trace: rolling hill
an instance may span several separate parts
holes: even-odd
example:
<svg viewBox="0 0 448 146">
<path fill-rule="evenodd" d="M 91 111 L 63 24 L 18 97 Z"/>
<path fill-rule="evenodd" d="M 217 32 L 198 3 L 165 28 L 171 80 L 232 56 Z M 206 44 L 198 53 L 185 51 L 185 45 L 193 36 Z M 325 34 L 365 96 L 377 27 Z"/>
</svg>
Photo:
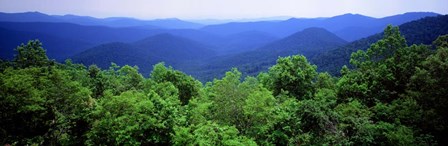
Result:
<svg viewBox="0 0 448 146">
<path fill-rule="evenodd" d="M 421 43 L 428 44 L 440 34 L 446 33 L 446 16 L 426 18 L 416 21 L 411 21 L 428 16 L 435 16 L 439 14 L 422 12 L 408 13 L 381 18 L 376 18 L 355 14 L 348 14 L 327 18 L 293 18 L 281 21 L 235 22 L 224 24 L 206 26 L 200 29 L 189 29 L 203 26 L 176 19 L 150 20 L 142 20 L 120 17 L 99 19 L 94 17 L 70 15 L 59 16 L 43 14 L 38 12 L 31 12 L 27 13 L 0 13 L 0 35 L 2 39 L 0 43 L 0 58 L 11 59 L 16 46 L 31 39 L 39 39 L 43 42 L 49 56 L 61 61 L 73 55 L 73 60 L 87 65 L 95 63 L 104 68 L 108 67 L 112 61 L 120 65 L 128 64 L 137 65 L 147 73 L 152 64 L 163 61 L 204 81 L 212 79 L 221 75 L 232 67 L 236 67 L 248 75 L 254 75 L 272 65 L 278 57 L 299 54 L 305 55 L 312 62 L 319 66 L 319 71 L 329 71 L 336 74 L 342 65 L 347 64 L 350 54 L 359 49 L 365 49 L 381 37 L 380 31 L 388 24 L 401 25 L 400 29 L 410 43 Z M 350 43 L 346 43 L 356 39 L 360 39 Z"/>
<path fill-rule="evenodd" d="M 448 34 L 448 15 L 442 15 L 440 16 L 432 17 L 428 17 L 406 23 L 399 26 L 400 31 L 402 35 L 406 38 L 408 44 L 430 44 L 440 35 Z M 377 41 L 382 38 L 382 34 L 378 33 L 369 37 L 352 42 L 342 47 L 319 54 L 312 58 L 310 58 L 310 61 L 318 66 L 318 71 L 327 71 L 335 75 L 339 74 L 340 69 L 344 65 L 349 65 L 349 62 L 351 54 L 352 53 L 358 50 L 365 50 L 373 43 Z"/>
<path fill-rule="evenodd" d="M 38 39 L 43 43 L 43 47 L 46 49 L 48 57 L 58 60 L 63 60 L 69 57 L 74 54 L 81 52 L 85 48 L 91 47 L 92 45 L 91 43 L 79 40 L 64 38 L 59 37 L 42 33 L 11 30 L 0 28 L 0 44 L 0 58 L 7 59 L 13 59 L 13 54 L 17 53 L 13 50 L 22 43 L 26 43 L 30 40 Z"/>
<path fill-rule="evenodd" d="M 416 12 L 412 13 L 408 13 L 381 18 L 374 18 L 357 14 L 346 14 L 328 18 L 292 18 L 284 21 L 274 22 L 270 21 L 252 22 L 236 22 L 224 24 L 204 26 L 201 30 L 221 35 L 227 35 L 247 31 L 260 31 L 271 34 L 278 37 L 284 37 L 310 27 L 319 27 L 324 28 L 334 33 L 345 40 L 350 41 L 356 40 L 379 32 L 389 24 L 397 25 L 414 20 L 429 16 L 436 16 L 436 13 L 422 12 Z"/>
<path fill-rule="evenodd" d="M 131 43 L 121 43 L 117 42 L 104 44 L 91 48 L 72 57 L 74 62 L 81 63 L 86 65 L 95 64 L 102 68 L 108 68 L 112 61 L 118 65 L 136 65 L 140 67 L 140 71 L 145 75 L 148 75 L 153 65 L 159 62 L 163 62 L 180 69 L 188 68 L 200 63 L 207 58 L 214 57 L 216 53 L 207 46 L 192 40 L 169 34 L 159 34 Z"/>
<path fill-rule="evenodd" d="M 39 22 L 0 22 L 0 28 L 19 31 L 33 32 L 46 34 L 58 37 L 71 39 L 94 43 L 103 43 L 116 41 L 129 42 L 135 41 L 146 37 L 150 35 L 152 31 L 146 30 L 126 28 L 113 28 L 102 26 L 85 26 L 76 24 L 68 23 Z"/>
<path fill-rule="evenodd" d="M 38 22 L 0 22 L 0 34 L 2 36 L 2 43 L 0 43 L 0 48 L 2 49 L 2 53 L 1 57 L 5 59 L 11 59 L 13 55 L 13 49 L 21 43 L 25 43 L 29 40 L 39 39 L 44 42 L 45 47 L 50 57 L 54 58 L 58 60 L 63 60 L 70 56 L 71 56 L 84 50 L 99 44 L 113 42 L 132 42 L 160 33 L 160 32 L 145 30 L 126 28 L 113 28 L 102 26 L 86 26 L 68 23 Z"/>
<path fill-rule="evenodd" d="M 268 67 L 274 65 L 279 56 L 287 56 L 297 54 L 302 54 L 307 57 L 311 57 L 318 53 L 345 45 L 347 42 L 334 34 L 322 28 L 309 28 L 268 44 L 255 50 L 243 53 L 218 57 L 211 59 L 207 65 L 202 66 L 198 70 L 185 72 L 197 72 L 197 77 L 202 80 L 210 80 L 218 77 L 224 74 L 224 72 L 229 70 L 234 66 L 247 75 L 255 75 L 261 71 L 265 71 Z"/>
</svg>

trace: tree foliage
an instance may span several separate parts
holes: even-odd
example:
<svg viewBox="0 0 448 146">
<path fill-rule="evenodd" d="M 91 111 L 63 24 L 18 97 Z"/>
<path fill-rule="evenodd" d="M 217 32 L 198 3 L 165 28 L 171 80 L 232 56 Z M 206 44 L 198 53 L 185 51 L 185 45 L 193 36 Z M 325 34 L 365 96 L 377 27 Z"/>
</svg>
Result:
<svg viewBox="0 0 448 146">
<path fill-rule="evenodd" d="M 63 64 L 49 61 L 39 41 L 32 41 L 17 48 L 18 54 L 12 62 L 0 61 L 0 144 L 23 145 L 447 145 L 448 127 L 447 107 L 448 83 L 448 36 L 441 36 L 431 45 L 408 45 L 397 27 L 388 26 L 385 30 L 383 38 L 373 44 L 365 51 L 359 51 L 352 54 L 351 63 L 354 68 L 344 67 L 341 71 L 341 77 L 334 77 L 327 73 L 316 73 L 316 65 L 311 65 L 304 56 L 298 55 L 281 58 L 265 73 L 261 73 L 256 77 L 244 76 L 235 68 L 227 72 L 223 78 L 203 84 L 190 76 L 160 63 L 155 66 L 148 79 L 138 72 L 139 68 L 126 65 L 121 67 L 113 63 L 108 69 L 101 69 L 95 65 L 87 67 L 80 64 L 73 64 L 69 59 Z"/>
<path fill-rule="evenodd" d="M 291 56 L 283 58 L 279 58 L 276 65 L 272 66 L 269 70 L 268 74 L 269 76 L 263 81 L 266 86 L 267 87 L 272 90 L 274 95 L 278 95 L 282 92 L 287 92 L 287 94 L 295 97 L 298 99 L 307 99 L 311 97 L 314 93 L 313 81 L 317 75 L 316 70 L 317 67 L 308 63 L 307 59 L 303 56 Z"/>
<path fill-rule="evenodd" d="M 16 52 L 17 50 L 17 54 L 15 55 L 14 62 L 17 67 L 22 68 L 30 67 L 35 66 L 43 66 L 48 64 L 49 60 L 47 56 L 46 57 L 46 52 L 42 47 L 42 43 L 38 40 L 30 40 L 26 45 L 22 44 L 15 49 Z"/>
</svg>

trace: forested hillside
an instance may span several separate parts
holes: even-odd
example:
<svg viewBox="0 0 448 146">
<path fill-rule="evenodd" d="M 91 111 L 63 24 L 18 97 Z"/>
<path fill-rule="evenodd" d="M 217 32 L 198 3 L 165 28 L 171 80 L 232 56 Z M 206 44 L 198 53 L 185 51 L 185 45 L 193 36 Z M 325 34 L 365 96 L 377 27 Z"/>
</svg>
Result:
<svg viewBox="0 0 448 146">
<path fill-rule="evenodd" d="M 211 47 L 189 39 L 168 34 L 160 34 L 130 43 L 121 43 L 117 42 L 100 45 L 89 49 L 74 56 L 72 58 L 74 62 L 80 63 L 88 65 L 94 64 L 103 69 L 108 68 L 112 62 L 120 66 L 127 65 L 136 65 L 141 67 L 141 73 L 148 75 L 152 69 L 152 65 L 161 62 L 165 62 L 170 65 L 180 69 L 185 70 L 192 66 L 197 66 L 206 59 L 211 58 L 216 56 L 216 51 L 212 50 Z"/>
<path fill-rule="evenodd" d="M 254 76 L 242 77 L 242 73 L 236 68 L 227 71 L 224 77 L 203 84 L 191 76 L 160 63 L 154 65 L 149 77 L 140 74 L 137 67 L 112 65 L 107 69 L 100 69 L 95 65 L 87 66 L 73 63 L 69 60 L 62 64 L 48 58 L 44 49 L 39 41 L 33 40 L 16 48 L 16 55 L 12 61 L 0 61 L 0 143 L 7 145 L 208 145 L 448 145 L 448 115 L 447 111 L 448 107 L 448 36 L 444 35 L 434 39 L 432 45 L 414 44 L 407 44 L 406 40 L 397 27 L 388 26 L 379 40 L 374 42 L 367 50 L 359 50 L 351 55 L 350 62 L 353 68 L 342 67 L 340 78 L 326 73 L 317 73 L 317 66 L 310 64 L 305 56 L 297 55 L 279 58 L 267 71 Z M 113 46 L 124 46 L 127 44 L 116 44 Z"/>
<path fill-rule="evenodd" d="M 342 47 L 319 54 L 309 60 L 319 67 L 319 71 L 324 71 L 329 72 L 334 75 L 339 75 L 339 72 L 342 66 L 349 65 L 350 55 L 358 50 L 367 50 L 371 44 L 381 39 L 382 33 L 380 33 L 352 42 Z M 448 15 L 442 15 L 435 17 L 428 17 L 421 19 L 413 21 L 400 25 L 400 30 L 405 37 L 408 45 L 415 44 L 431 44 L 438 36 L 448 34 Z"/>
<path fill-rule="evenodd" d="M 191 75 L 197 79 L 204 82 L 223 77 L 224 73 L 234 67 L 238 68 L 243 74 L 243 76 L 250 75 L 254 76 L 262 71 L 266 71 L 270 66 L 274 65 L 278 57 L 282 57 L 299 54 L 303 55 L 309 59 L 311 63 L 317 65 L 319 73 L 326 71 L 334 75 L 340 75 L 340 70 L 343 65 L 349 65 L 349 60 L 351 53 L 360 50 L 366 50 L 370 45 L 378 40 L 382 37 L 381 33 L 376 34 L 363 39 L 347 43 L 347 42 L 328 30 L 321 28 L 312 27 L 283 38 L 277 38 L 261 31 L 252 31 L 239 33 L 227 36 L 220 36 L 197 30 L 173 30 L 166 33 L 161 33 L 164 31 L 150 31 L 153 35 L 146 37 L 155 40 L 159 39 L 164 41 L 155 41 L 143 47 L 133 47 L 134 42 L 126 43 L 131 48 L 124 48 L 115 52 L 111 52 L 114 47 L 109 44 L 102 44 L 92 48 L 87 49 L 85 52 L 76 54 L 72 58 L 74 62 L 86 65 L 96 64 L 103 69 L 107 68 L 112 61 L 120 65 L 136 65 L 140 67 L 140 72 L 147 77 L 151 70 L 151 66 L 158 62 L 163 61 L 168 65 Z M 429 17 L 410 22 L 403 24 L 400 28 L 407 40 L 408 45 L 413 44 L 429 44 L 440 35 L 448 34 L 446 15 L 434 17 Z M 167 39 L 167 34 L 173 38 L 182 38 L 194 42 L 194 45 L 180 45 L 178 39 Z M 197 56 L 204 56 L 188 60 L 183 59 L 178 55 Z M 127 50 L 133 50 L 133 48 L 139 48 L 139 53 L 124 51 Z M 134 54 L 135 58 L 128 58 L 129 54 Z M 392 21 L 394 17 L 390 17 L 388 21 Z M 115 56 L 107 57 L 111 54 L 116 54 Z M 211 54 L 210 51 L 216 52 Z"/>
<path fill-rule="evenodd" d="M 313 56 L 345 45 L 347 42 L 334 34 L 322 28 L 309 28 L 302 31 L 300 31 L 282 39 L 273 42 L 254 50 L 238 54 L 234 54 L 226 56 L 220 56 L 211 59 L 204 65 L 200 66 L 200 68 L 192 70 L 186 70 L 187 72 L 196 73 L 195 75 L 203 81 L 210 81 L 217 77 L 221 77 L 228 70 L 234 67 L 239 68 L 244 74 L 244 76 L 249 75 L 256 76 L 259 72 L 267 70 L 270 66 L 274 65 L 278 57 L 282 57 L 299 54 L 309 58 L 313 57 Z"/>
</svg>

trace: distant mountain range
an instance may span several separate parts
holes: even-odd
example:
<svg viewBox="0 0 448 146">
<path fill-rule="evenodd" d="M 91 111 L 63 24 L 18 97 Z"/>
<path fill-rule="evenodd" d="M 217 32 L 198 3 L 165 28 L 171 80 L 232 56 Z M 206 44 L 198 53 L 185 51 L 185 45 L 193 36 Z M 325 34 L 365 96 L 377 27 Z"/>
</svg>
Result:
<svg viewBox="0 0 448 146">
<path fill-rule="evenodd" d="M 15 22 L 60 22 L 77 24 L 81 25 L 98 26 L 121 27 L 126 27 L 145 26 L 145 28 L 158 29 L 162 28 L 167 29 L 180 29 L 199 28 L 203 26 L 202 24 L 195 23 L 181 20 L 176 18 L 167 19 L 145 20 L 141 20 L 133 18 L 122 17 L 118 17 L 104 18 L 105 19 L 91 17 L 87 16 L 67 15 L 60 16 L 58 15 L 49 15 L 38 12 L 26 12 L 24 13 L 0 13 L 0 21 Z"/>
<path fill-rule="evenodd" d="M 326 18 L 292 18 L 285 20 L 277 21 L 258 19 L 249 22 L 235 22 L 206 26 L 202 24 L 180 20 L 176 18 L 149 20 L 142 20 L 124 17 L 119 17 L 103 18 L 103 19 L 86 16 L 66 15 L 61 16 L 57 15 L 49 15 L 37 12 L 27 12 L 25 13 L 0 13 L 0 21 L 15 22 L 60 22 L 77 24 L 81 25 L 119 27 L 130 27 L 144 29 L 200 29 L 204 31 L 223 36 L 241 33 L 241 32 L 254 31 L 263 32 L 281 38 L 310 27 L 319 27 L 324 28 L 334 33 L 345 40 L 352 41 L 380 32 L 389 24 L 398 25 L 425 17 L 440 15 L 432 12 L 413 12 L 397 15 L 381 18 L 376 18 L 355 14 L 347 14 Z M 249 21 L 247 20 L 240 20 L 243 21 Z"/>
<path fill-rule="evenodd" d="M 153 64 L 160 62 L 165 62 L 175 67 L 181 68 L 199 63 L 204 60 L 216 56 L 216 53 L 207 46 L 189 39 L 168 34 L 159 34 L 131 43 L 122 43 L 118 42 L 103 44 L 84 51 L 72 57 L 74 62 L 82 63 L 88 65 L 95 64 L 102 68 L 108 68 L 111 64 L 113 62 L 121 66 L 126 65 L 136 65 L 140 67 L 142 72 L 148 76 Z"/>
<path fill-rule="evenodd" d="M 59 60 L 63 60 L 90 47 L 104 43 L 119 41 L 122 42 L 130 42 L 145 38 L 153 32 L 148 30 L 144 30 L 128 28 L 114 28 L 102 26 L 85 26 L 76 24 L 68 23 L 42 22 L 0 22 L 0 35 L 3 35 L 2 39 L 5 43 L 0 43 L 0 51 L 7 53 L 2 53 L 0 57 L 5 58 L 12 58 L 12 50 L 21 43 L 25 43 L 31 39 L 40 39 L 44 44 L 45 49 L 46 47 L 48 53 L 51 58 L 55 58 Z M 9 37 L 9 34 L 13 34 L 14 37 Z"/>
<path fill-rule="evenodd" d="M 207 65 L 203 66 L 200 69 L 203 74 L 197 76 L 210 80 L 217 76 L 224 75 L 224 73 L 234 67 L 239 69 L 247 75 L 255 75 L 262 71 L 267 70 L 271 66 L 275 64 L 276 60 L 280 57 L 296 54 L 301 54 L 309 58 L 317 54 L 328 51 L 347 44 L 347 42 L 334 34 L 322 28 L 307 28 L 306 30 L 300 31 L 282 39 L 275 41 L 257 49 L 243 53 L 232 55 L 218 57 L 211 59 Z M 186 71 L 194 73 L 196 71 Z"/>
<path fill-rule="evenodd" d="M 398 25 L 425 17 L 439 15 L 439 14 L 428 12 L 414 12 L 412 13 L 408 13 L 381 18 L 376 18 L 355 14 L 348 14 L 327 18 L 321 18 L 309 19 L 303 18 L 301 19 L 293 18 L 283 21 L 274 22 L 270 21 L 254 22 L 237 22 L 224 24 L 204 26 L 201 30 L 222 35 L 227 35 L 247 31 L 260 31 L 268 33 L 278 37 L 284 37 L 310 27 L 320 27 L 329 30 L 345 40 L 350 41 L 356 40 L 380 32 L 389 24 Z"/>
<path fill-rule="evenodd" d="M 143 73 L 147 76 L 154 63 L 162 61 L 194 76 L 204 81 L 218 77 L 231 68 L 236 67 L 247 75 L 255 75 L 273 65 L 278 57 L 299 54 L 305 55 L 311 62 L 318 65 L 320 71 L 329 71 L 333 73 L 339 70 L 341 66 L 346 64 L 351 52 L 366 48 L 381 37 L 380 33 L 388 24 L 401 25 L 401 29 L 407 38 L 408 42 L 428 44 L 437 36 L 446 33 L 446 16 L 439 16 L 435 13 L 425 12 L 408 13 L 381 18 L 376 18 L 355 14 L 348 14 L 327 18 L 292 18 L 287 20 L 275 21 L 236 22 L 213 25 L 204 25 L 176 19 L 144 20 L 129 18 L 106 18 L 102 19 L 85 16 L 66 15 L 62 16 L 49 15 L 37 12 L 30 12 L 26 13 L 0 13 L 0 58 L 11 59 L 14 53 L 13 49 L 20 44 L 32 39 L 38 39 L 42 41 L 49 57 L 61 61 L 68 58 L 85 65 L 96 64 L 105 69 L 113 62 L 122 65 L 138 65 Z"/>
</svg>

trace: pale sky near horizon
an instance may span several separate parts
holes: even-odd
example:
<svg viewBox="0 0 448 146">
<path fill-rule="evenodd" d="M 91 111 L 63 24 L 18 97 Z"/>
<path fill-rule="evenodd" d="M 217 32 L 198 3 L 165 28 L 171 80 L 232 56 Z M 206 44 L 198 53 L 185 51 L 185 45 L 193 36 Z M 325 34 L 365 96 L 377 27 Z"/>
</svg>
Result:
<svg viewBox="0 0 448 146">
<path fill-rule="evenodd" d="M 339 15 L 347 13 L 353 13 L 376 17 L 382 17 L 409 12 L 434 12 L 442 14 L 448 14 L 448 0 L 0 0 L 0 12 L 6 12 L 10 13 L 36 11 L 53 15 L 62 15 L 69 14 L 98 17 L 100 18 L 109 17 L 132 17 L 142 19 L 167 18 L 196 19 L 228 19 L 257 18 L 281 16 L 288 16 L 304 18 L 327 17 Z"/>
</svg>

